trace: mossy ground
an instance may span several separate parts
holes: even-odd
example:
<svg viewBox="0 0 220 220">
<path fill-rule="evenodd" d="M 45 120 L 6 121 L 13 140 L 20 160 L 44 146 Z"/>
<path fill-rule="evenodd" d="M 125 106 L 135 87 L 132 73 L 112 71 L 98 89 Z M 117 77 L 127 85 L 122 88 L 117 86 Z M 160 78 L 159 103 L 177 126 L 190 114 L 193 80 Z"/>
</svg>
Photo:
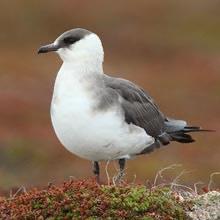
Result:
<svg viewBox="0 0 220 220">
<path fill-rule="evenodd" d="M 48 219 L 52 220 L 58 219 L 112 219 L 141 219 L 145 220 L 160 219 L 177 219 L 179 220 L 184 219 L 184 211 L 183 206 L 174 195 L 169 188 L 159 187 L 152 189 L 143 185 L 123 184 L 117 186 L 99 185 L 92 180 L 80 181 L 73 181 L 68 181 L 59 186 L 51 185 L 47 189 L 41 190 L 33 189 L 27 192 L 17 196 L 9 198 L 2 198 L 0 201 L 0 213 L 1 219 Z"/>
</svg>

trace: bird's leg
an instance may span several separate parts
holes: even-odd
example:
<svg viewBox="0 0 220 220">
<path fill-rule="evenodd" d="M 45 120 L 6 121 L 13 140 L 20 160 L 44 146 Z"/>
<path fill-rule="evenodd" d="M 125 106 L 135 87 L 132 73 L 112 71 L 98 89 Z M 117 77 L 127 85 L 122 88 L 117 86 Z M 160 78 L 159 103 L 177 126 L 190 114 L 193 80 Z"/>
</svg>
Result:
<svg viewBox="0 0 220 220">
<path fill-rule="evenodd" d="M 99 163 L 97 161 L 93 161 L 93 172 L 96 178 L 97 183 L 100 184 L 100 172 Z"/>
<path fill-rule="evenodd" d="M 123 159 L 119 159 L 118 161 L 119 165 L 119 169 L 120 169 L 118 174 L 115 179 L 115 183 L 119 183 L 123 177 L 124 176 L 125 166 L 126 161 L 123 157 Z"/>
<path fill-rule="evenodd" d="M 119 175 L 120 179 L 124 176 L 125 166 L 126 161 L 123 157 L 123 159 L 119 159 L 118 163 L 119 163 L 120 172 Z"/>
</svg>

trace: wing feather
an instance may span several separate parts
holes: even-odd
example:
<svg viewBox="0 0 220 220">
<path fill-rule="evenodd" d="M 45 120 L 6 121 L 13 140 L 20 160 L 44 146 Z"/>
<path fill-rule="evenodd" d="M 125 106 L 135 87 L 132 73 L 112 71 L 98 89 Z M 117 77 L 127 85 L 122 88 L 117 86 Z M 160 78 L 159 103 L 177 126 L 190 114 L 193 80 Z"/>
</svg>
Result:
<svg viewBox="0 0 220 220">
<path fill-rule="evenodd" d="M 105 84 L 107 88 L 115 91 L 119 94 L 121 102 L 122 107 L 125 115 L 125 119 L 127 123 L 132 123 L 140 127 L 144 128 L 147 133 L 155 138 L 162 134 L 165 130 L 165 118 L 153 100 L 144 90 L 133 83 L 127 80 L 119 78 L 115 78 L 105 75 L 104 80 Z"/>
</svg>

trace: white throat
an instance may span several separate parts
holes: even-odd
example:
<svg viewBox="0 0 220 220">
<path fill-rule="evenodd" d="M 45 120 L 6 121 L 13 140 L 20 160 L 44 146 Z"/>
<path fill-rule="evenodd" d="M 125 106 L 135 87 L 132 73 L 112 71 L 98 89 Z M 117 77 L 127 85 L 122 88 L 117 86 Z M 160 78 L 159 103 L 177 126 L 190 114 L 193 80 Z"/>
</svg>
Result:
<svg viewBox="0 0 220 220">
<path fill-rule="evenodd" d="M 62 48 L 57 51 L 57 52 L 63 61 L 63 68 L 64 66 L 66 70 L 77 69 L 80 73 L 78 74 L 89 73 L 103 73 L 103 67 L 104 53 L 101 41 L 97 35 L 93 33 L 92 33 L 82 39 L 68 48 Z M 56 40 L 55 43 L 56 45 Z"/>
<path fill-rule="evenodd" d="M 79 76 L 79 78 L 84 76 L 86 75 L 103 74 L 103 65 L 100 61 L 93 58 L 89 59 L 80 59 L 76 61 L 68 62 L 64 61 L 62 67 L 61 65 L 61 69 L 66 70 L 63 72 L 70 73 L 77 75 L 77 79 Z"/>
</svg>

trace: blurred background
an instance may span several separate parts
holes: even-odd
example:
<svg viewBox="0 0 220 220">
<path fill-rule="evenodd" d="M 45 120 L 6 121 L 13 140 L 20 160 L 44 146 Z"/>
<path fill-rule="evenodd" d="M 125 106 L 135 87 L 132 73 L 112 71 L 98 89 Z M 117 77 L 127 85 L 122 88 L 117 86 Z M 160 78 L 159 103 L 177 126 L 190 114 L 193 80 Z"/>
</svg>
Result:
<svg viewBox="0 0 220 220">
<path fill-rule="evenodd" d="M 86 178 L 92 176 L 90 162 L 76 157 L 63 148 L 54 134 L 50 120 L 50 103 L 55 77 L 61 63 L 57 55 L 52 53 L 45 56 L 37 56 L 37 50 L 39 46 L 53 41 L 60 34 L 66 30 L 78 27 L 86 28 L 98 34 L 102 39 L 105 51 L 105 63 L 104 68 L 106 72 L 134 81 L 146 89 L 155 99 L 163 112 L 174 118 L 185 119 L 193 125 L 199 125 L 205 128 L 216 129 L 215 133 L 192 134 L 198 142 L 186 145 L 174 143 L 148 155 L 142 156 L 128 162 L 126 178 L 131 181 L 136 177 L 137 181 L 154 180 L 155 175 L 158 170 L 171 164 L 182 164 L 182 168 L 177 173 L 184 169 L 191 172 L 182 177 L 181 181 L 190 184 L 200 181 L 207 183 L 212 172 L 220 171 L 220 138 L 219 134 L 220 126 L 219 116 L 220 112 L 220 4 L 218 0 L 207 1 L 203 0 L 169 1 L 157 0 L 115 1 L 46 0 L 30 1 L 26 0 L 12 1 L 1 0 L 0 5 L 0 101 L 0 188 L 6 190 L 15 186 L 45 186 L 49 182 L 60 182 L 69 178 Z M 109 168 L 111 176 L 116 173 L 115 164 L 110 164 Z M 103 162 L 102 169 L 102 179 L 106 179 Z M 220 184 L 220 178 L 215 177 L 215 184 Z M 170 173 L 170 179 L 174 178 L 176 174 Z"/>
</svg>

